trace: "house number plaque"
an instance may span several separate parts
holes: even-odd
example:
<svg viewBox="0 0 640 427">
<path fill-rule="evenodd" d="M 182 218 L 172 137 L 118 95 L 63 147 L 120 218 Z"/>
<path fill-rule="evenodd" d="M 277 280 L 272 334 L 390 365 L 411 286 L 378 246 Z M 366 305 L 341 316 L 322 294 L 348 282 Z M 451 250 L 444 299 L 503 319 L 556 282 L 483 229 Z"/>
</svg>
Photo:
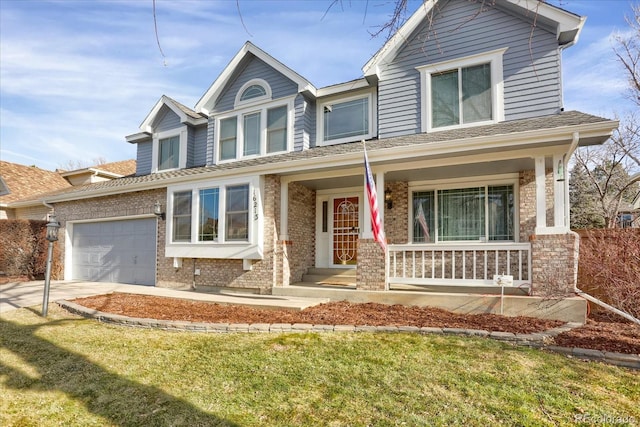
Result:
<svg viewBox="0 0 640 427">
<path fill-rule="evenodd" d="M 258 219 L 258 205 L 256 193 L 255 189 L 254 188 L 253 195 L 253 204 L 254 216 L 254 220 L 257 221 Z"/>
</svg>

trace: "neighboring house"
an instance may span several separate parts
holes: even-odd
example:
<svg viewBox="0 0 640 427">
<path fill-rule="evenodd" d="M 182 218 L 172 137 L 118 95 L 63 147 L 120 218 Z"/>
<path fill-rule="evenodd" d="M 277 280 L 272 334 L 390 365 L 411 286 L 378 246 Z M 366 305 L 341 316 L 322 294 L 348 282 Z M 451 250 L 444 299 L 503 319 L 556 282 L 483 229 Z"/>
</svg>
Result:
<svg viewBox="0 0 640 427">
<path fill-rule="evenodd" d="M 25 204 L 21 202 L 52 191 L 71 187 L 71 184 L 56 172 L 41 169 L 35 166 L 27 166 L 4 161 L 0 161 L 0 219 L 26 219 L 45 220 L 50 209 L 37 199 Z"/>
<path fill-rule="evenodd" d="M 71 171 L 52 171 L 44 170 L 34 166 L 27 166 L 4 161 L 0 161 L 0 219 L 23 219 L 46 220 L 51 209 L 43 204 L 42 196 L 55 191 L 81 185 L 113 179 L 135 174 L 136 168 L 136 160 L 127 160 L 103 164 L 98 166 Z"/>
<path fill-rule="evenodd" d="M 576 42 L 586 19 L 543 2 L 514 0 L 485 1 L 426 1 L 363 67 L 361 79 L 320 88 L 248 41 L 192 109 L 162 95 L 136 133 L 125 138 L 137 147 L 137 175 L 66 190 L 46 198 L 61 219 L 66 279 L 112 281 L 169 287 L 216 286 L 276 294 L 320 295 L 325 291 L 334 298 L 379 299 L 384 295 L 403 295 L 404 302 L 417 303 L 424 294 L 400 292 L 409 288 L 431 291 L 431 304 L 485 309 L 491 302 L 478 295 L 464 301 L 442 291 L 488 292 L 496 275 L 513 276 L 512 294 L 565 295 L 573 293 L 576 278 L 578 237 L 569 231 L 567 163 L 576 147 L 604 143 L 618 122 L 574 111 L 562 111 L 561 51 Z M 373 238 L 364 182 L 363 143 L 364 139 L 377 185 L 388 249 L 387 258 Z M 533 297 L 511 297 L 510 314 L 526 313 Z M 295 285 L 300 282 L 348 285 L 340 289 Z M 584 312 L 584 301 L 575 303 Z"/>
<path fill-rule="evenodd" d="M 617 224 L 620 228 L 640 228 L 640 193 L 635 197 L 634 203 L 629 203 L 622 200 L 621 205 L 618 211 Z"/>
<path fill-rule="evenodd" d="M 66 179 L 70 183 L 74 186 L 89 184 L 106 181 L 125 176 L 134 175 L 136 171 L 136 160 L 131 159 L 129 160 L 101 164 L 96 166 L 68 171 L 59 170 L 60 175 Z"/>
</svg>

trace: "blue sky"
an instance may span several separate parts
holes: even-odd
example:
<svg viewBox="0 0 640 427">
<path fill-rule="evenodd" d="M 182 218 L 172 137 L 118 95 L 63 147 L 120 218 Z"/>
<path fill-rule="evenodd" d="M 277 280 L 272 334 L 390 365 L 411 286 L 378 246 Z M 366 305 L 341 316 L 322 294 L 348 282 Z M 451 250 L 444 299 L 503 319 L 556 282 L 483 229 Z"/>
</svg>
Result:
<svg viewBox="0 0 640 427">
<path fill-rule="evenodd" d="M 362 76 L 361 68 L 384 42 L 384 37 L 372 38 L 370 34 L 387 20 L 393 5 L 389 0 L 346 0 L 327 11 L 331 1 L 289 1 L 239 0 L 240 15 L 235 0 L 157 0 L 156 9 L 159 38 L 164 58 L 155 39 L 152 0 L 68 0 L 52 1 L 30 0 L 0 0 L 0 159 L 54 170 L 72 161 L 89 162 L 97 157 L 112 161 L 135 158 L 135 147 L 124 140 L 125 135 L 138 132 L 140 124 L 163 93 L 192 108 L 244 43 L 249 40 L 319 87 L 344 82 Z M 622 96 L 627 82 L 612 52 L 610 37 L 616 31 L 629 31 L 623 17 L 631 13 L 629 0 L 548 0 L 553 3 L 588 18 L 578 43 L 563 53 L 565 108 L 612 118 L 632 109 L 632 104 Z M 413 0 L 409 6 L 413 12 L 421 2 Z"/>
</svg>

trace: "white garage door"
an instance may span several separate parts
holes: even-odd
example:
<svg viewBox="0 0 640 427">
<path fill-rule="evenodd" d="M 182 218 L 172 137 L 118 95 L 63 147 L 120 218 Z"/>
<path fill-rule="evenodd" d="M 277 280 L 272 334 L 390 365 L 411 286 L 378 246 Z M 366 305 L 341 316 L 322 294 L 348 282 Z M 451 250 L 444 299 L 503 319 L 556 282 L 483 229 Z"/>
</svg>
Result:
<svg viewBox="0 0 640 427">
<path fill-rule="evenodd" d="M 73 228 L 72 276 L 74 280 L 149 285 L 155 285 L 156 245 L 156 218 L 144 219 L 83 223 L 75 224 Z"/>
</svg>

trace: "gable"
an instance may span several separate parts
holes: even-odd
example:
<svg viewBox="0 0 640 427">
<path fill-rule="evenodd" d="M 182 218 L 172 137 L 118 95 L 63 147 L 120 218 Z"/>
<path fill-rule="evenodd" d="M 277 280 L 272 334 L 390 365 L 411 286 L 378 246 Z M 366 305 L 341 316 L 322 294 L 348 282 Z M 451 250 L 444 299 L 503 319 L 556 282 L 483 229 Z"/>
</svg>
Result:
<svg viewBox="0 0 640 427">
<path fill-rule="evenodd" d="M 214 113 L 232 110 L 239 90 L 248 82 L 255 79 L 262 79 L 270 86 L 272 99 L 276 99 L 294 95 L 298 92 L 298 85 L 293 81 L 259 58 L 249 53 L 245 58 L 242 64 L 238 67 L 234 76 L 223 90 L 218 101 L 212 110 Z"/>
<path fill-rule="evenodd" d="M 512 14 L 524 20 L 537 29 L 545 29 L 553 35 L 558 46 L 570 46 L 576 42 L 586 19 L 572 13 L 551 5 L 541 0 L 495 0 L 491 2 L 480 0 L 468 0 L 463 3 L 476 8 L 476 14 L 480 15 L 483 11 L 493 8 L 499 8 Z M 426 22 L 433 22 L 435 15 L 440 14 L 451 3 L 457 3 L 457 0 L 425 0 L 409 19 L 402 26 L 363 67 L 363 73 L 368 80 L 375 80 L 379 74 L 395 57 L 418 27 Z M 476 16 L 470 15 L 468 21 L 472 22 Z"/>
<path fill-rule="evenodd" d="M 163 105 L 157 115 L 151 126 L 154 132 L 161 132 L 163 131 L 177 128 L 181 126 L 181 118 L 172 110 L 166 105 Z"/>
<path fill-rule="evenodd" d="M 238 75 L 252 57 L 258 58 L 266 64 L 277 71 L 283 76 L 294 82 L 297 87 L 297 92 L 311 93 L 315 96 L 316 88 L 307 80 L 291 69 L 287 67 L 250 42 L 246 42 L 245 44 L 226 67 L 198 102 L 195 107 L 196 113 L 202 113 L 209 114 L 212 110 L 219 102 L 222 92 L 228 89 L 229 85 L 236 80 Z"/>
</svg>

